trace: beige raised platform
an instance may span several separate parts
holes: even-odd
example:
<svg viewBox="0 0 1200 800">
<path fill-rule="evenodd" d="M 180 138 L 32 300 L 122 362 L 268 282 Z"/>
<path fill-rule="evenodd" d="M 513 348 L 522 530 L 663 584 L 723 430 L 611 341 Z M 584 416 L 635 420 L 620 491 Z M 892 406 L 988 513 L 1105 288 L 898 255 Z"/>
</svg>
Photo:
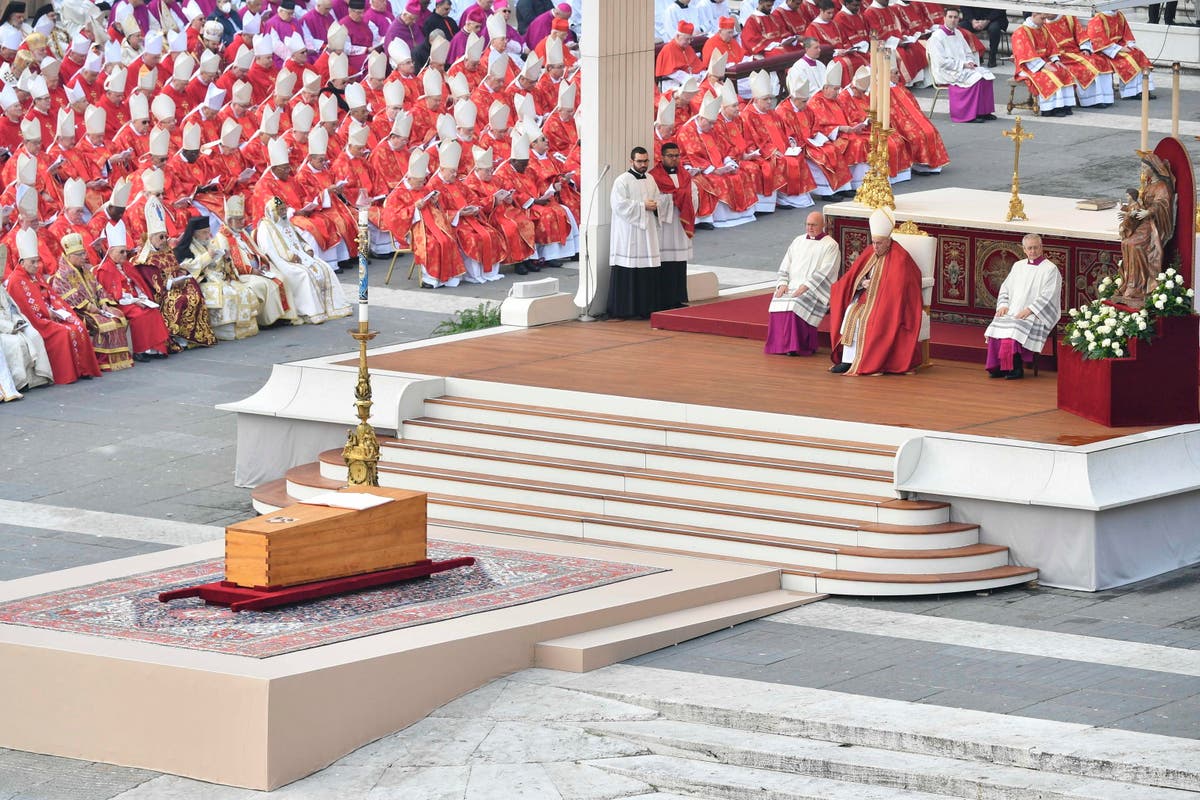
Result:
<svg viewBox="0 0 1200 800">
<path fill-rule="evenodd" d="M 781 594 L 778 570 L 697 558 L 441 528 L 430 527 L 431 538 L 660 567 L 668 571 L 530 603 L 326 645 L 265 660 L 0 624 L 0 747 L 151 769 L 219 783 L 267 790 L 308 775 L 364 744 L 409 725 L 442 704 L 497 677 L 534 665 L 538 644 L 637 622 L 637 641 L 627 647 L 607 636 L 622 657 L 652 650 L 661 641 L 677 641 L 815 599 L 816 595 Z M 222 542 L 215 542 L 0 583 L 0 602 L 221 556 Z"/>
<path fill-rule="evenodd" d="M 1028 221 L 1006 221 L 1010 197 L 1010 193 L 948 187 L 928 191 L 909 193 L 898 196 L 895 217 L 898 223 L 909 221 L 953 227 L 975 228 L 1024 234 L 1032 232 L 1051 236 L 1109 242 L 1120 242 L 1114 211 L 1082 211 L 1075 208 L 1077 199 L 1021 193 Z M 823 213 L 836 217 L 868 218 L 873 209 L 854 201 L 828 205 Z"/>
<path fill-rule="evenodd" d="M 358 511 L 321 505 L 293 504 L 268 515 L 260 516 L 226 527 L 226 580 L 243 587 L 276 588 L 407 566 L 426 558 L 426 497 L 424 493 L 377 487 L 356 486 L 342 489 L 350 493 L 368 493 L 392 498 L 391 502 Z"/>
</svg>

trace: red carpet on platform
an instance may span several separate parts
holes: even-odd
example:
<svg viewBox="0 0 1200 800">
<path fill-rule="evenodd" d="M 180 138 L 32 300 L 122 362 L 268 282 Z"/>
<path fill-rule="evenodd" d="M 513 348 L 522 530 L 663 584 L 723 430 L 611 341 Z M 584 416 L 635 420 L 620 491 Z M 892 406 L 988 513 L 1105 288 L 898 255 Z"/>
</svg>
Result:
<svg viewBox="0 0 1200 800">
<path fill-rule="evenodd" d="M 675 331 L 701 333 L 762 341 L 766 341 L 768 312 L 771 295 L 770 291 L 748 296 L 739 296 L 726 300 L 719 300 L 656 313 L 651 316 L 652 328 Z M 934 321 L 931 326 L 930 354 L 932 358 L 982 363 L 986 352 L 983 326 Z M 1055 369 L 1053 342 L 1048 340 L 1039 364 L 1040 368 Z M 827 316 L 819 327 L 820 346 L 829 347 L 829 321 Z"/>
<path fill-rule="evenodd" d="M 197 598 L 159 603 L 158 592 L 223 579 L 224 561 L 218 559 L 159 570 L 0 604 L 0 623 L 4 623 L 250 657 L 264 658 L 378 633 L 509 607 L 664 571 L 640 565 L 540 553 L 430 539 L 429 557 L 438 560 L 471 556 L 477 559 L 475 565 L 437 574 L 424 579 L 336 596 L 271 610 L 234 612 L 226 607 L 205 604 Z"/>
</svg>

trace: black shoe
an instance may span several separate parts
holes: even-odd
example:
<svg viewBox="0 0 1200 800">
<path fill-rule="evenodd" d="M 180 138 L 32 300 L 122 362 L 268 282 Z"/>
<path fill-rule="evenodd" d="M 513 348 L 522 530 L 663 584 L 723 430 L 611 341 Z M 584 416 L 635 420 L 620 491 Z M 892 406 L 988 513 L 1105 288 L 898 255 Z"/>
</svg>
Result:
<svg viewBox="0 0 1200 800">
<path fill-rule="evenodd" d="M 541 266 L 547 268 L 563 268 L 563 262 L 558 260 L 545 260 Z"/>
<path fill-rule="evenodd" d="M 696 229 L 701 230 L 715 230 L 714 224 L 710 222 L 700 222 L 695 225 Z"/>
<path fill-rule="evenodd" d="M 541 271 L 541 265 L 536 262 L 531 261 L 527 263 L 527 269 L 531 272 L 537 273 Z"/>
<path fill-rule="evenodd" d="M 986 121 L 983 116 L 978 116 L 975 118 L 967 121 L 968 124 L 973 123 L 982 123 Z"/>
<path fill-rule="evenodd" d="M 1073 114 L 1073 109 L 1070 107 L 1065 107 L 1064 110 L 1064 116 L 1072 116 Z"/>
<path fill-rule="evenodd" d="M 514 272 L 519 275 L 527 275 L 529 271 L 527 266 L 527 262 L 521 262 L 516 264 L 514 268 Z"/>
<path fill-rule="evenodd" d="M 845 200 L 851 200 L 855 199 L 857 194 L 857 190 L 852 189 L 850 190 L 846 190 L 835 194 L 835 196 Z"/>
<path fill-rule="evenodd" d="M 1149 99 L 1153 100 L 1157 99 L 1157 94 L 1153 91 L 1149 93 Z"/>
<path fill-rule="evenodd" d="M 150 361 L 150 356 L 144 353 L 134 353 L 132 357 L 135 362 L 140 363 L 144 363 Z"/>
<path fill-rule="evenodd" d="M 993 68 L 997 67 L 997 58 L 989 58 L 987 64 L 987 68 Z"/>
<path fill-rule="evenodd" d="M 1012 370 L 1005 375 L 1006 380 L 1013 380 L 1022 379 L 1024 374 L 1023 363 L 1019 358 L 1014 360 L 1014 366 Z"/>
<path fill-rule="evenodd" d="M 846 362 L 841 362 L 831 367 L 829 371 L 835 374 L 841 374 L 846 373 L 851 369 L 851 364 Z"/>
<path fill-rule="evenodd" d="M 1003 378 L 1007 373 L 1000 369 L 988 369 L 987 371 L 990 379 L 996 379 Z"/>
<path fill-rule="evenodd" d="M 989 121 L 993 121 L 997 119 L 997 115 L 993 113 L 987 113 L 989 114 L 982 115 L 982 119 Z"/>
</svg>

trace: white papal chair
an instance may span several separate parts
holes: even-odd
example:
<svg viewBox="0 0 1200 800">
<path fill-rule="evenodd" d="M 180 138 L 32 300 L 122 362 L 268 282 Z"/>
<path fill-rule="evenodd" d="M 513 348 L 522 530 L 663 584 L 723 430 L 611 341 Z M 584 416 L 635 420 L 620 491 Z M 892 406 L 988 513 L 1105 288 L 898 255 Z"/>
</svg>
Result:
<svg viewBox="0 0 1200 800">
<path fill-rule="evenodd" d="M 893 234 L 893 241 L 905 249 L 920 268 L 922 276 L 922 315 L 919 339 L 922 351 L 922 367 L 930 366 L 931 305 L 933 288 L 935 281 L 937 238 L 922 231 L 912 222 L 905 222 L 898 226 Z"/>
</svg>

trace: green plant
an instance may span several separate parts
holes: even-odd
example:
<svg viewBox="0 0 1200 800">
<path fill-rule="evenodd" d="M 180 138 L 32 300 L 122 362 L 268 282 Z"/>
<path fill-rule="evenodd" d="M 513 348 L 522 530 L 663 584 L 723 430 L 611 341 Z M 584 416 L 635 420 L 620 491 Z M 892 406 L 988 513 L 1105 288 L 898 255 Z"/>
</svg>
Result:
<svg viewBox="0 0 1200 800">
<path fill-rule="evenodd" d="M 472 309 L 464 309 L 454 313 L 450 319 L 444 320 L 433 329 L 431 336 L 442 336 L 489 328 L 500 325 L 500 305 L 484 302 Z"/>
</svg>

